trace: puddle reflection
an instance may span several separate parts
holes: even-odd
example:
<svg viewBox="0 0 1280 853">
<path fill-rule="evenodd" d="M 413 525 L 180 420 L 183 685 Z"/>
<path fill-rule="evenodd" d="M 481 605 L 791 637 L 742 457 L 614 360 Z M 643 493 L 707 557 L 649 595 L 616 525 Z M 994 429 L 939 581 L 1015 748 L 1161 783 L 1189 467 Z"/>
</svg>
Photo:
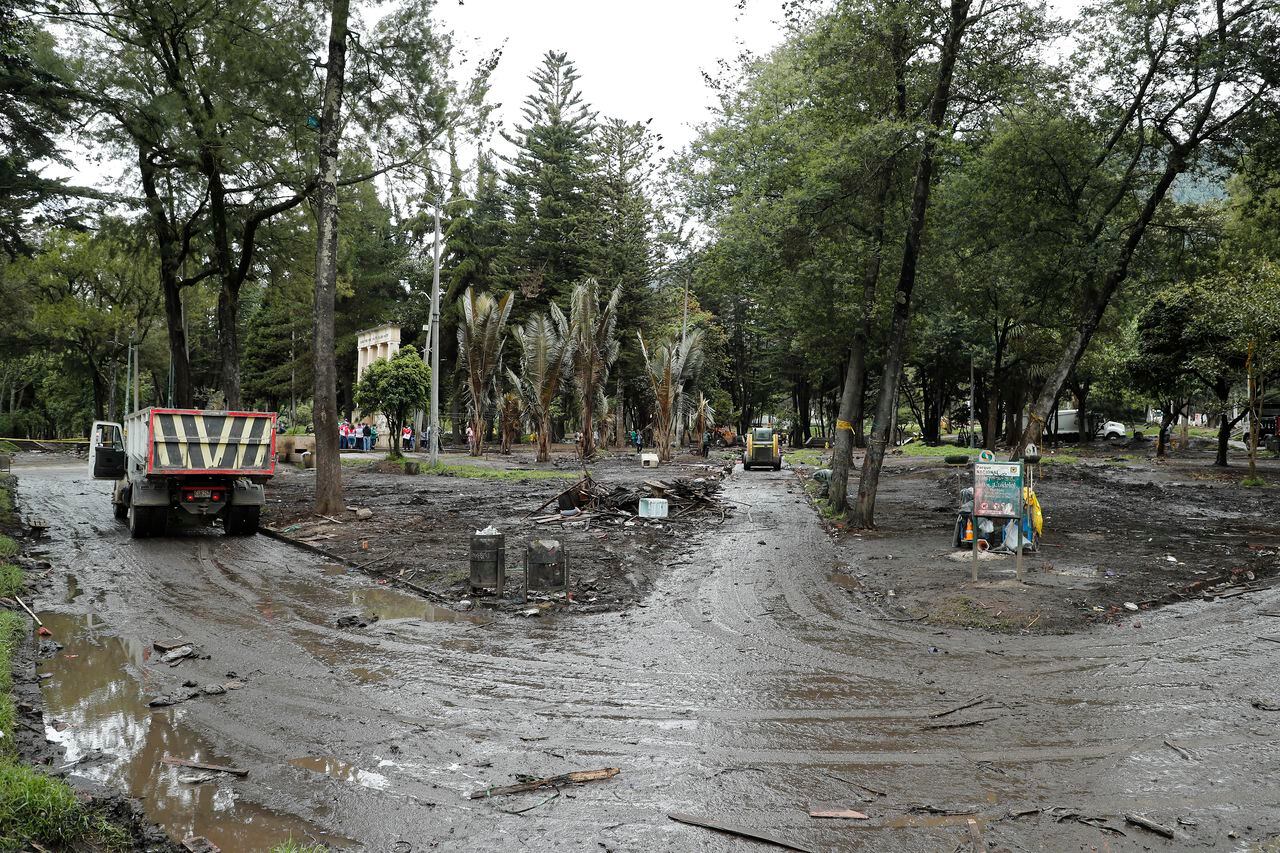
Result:
<svg viewBox="0 0 1280 853">
<path fill-rule="evenodd" d="M 46 736 L 64 746 L 68 763 L 80 762 L 72 772 L 142 800 L 147 815 L 177 840 L 187 835 L 203 835 L 225 850 L 262 850 L 291 838 L 341 844 L 345 840 L 324 835 L 302 820 L 240 799 L 233 780 L 227 777 L 197 785 L 178 780 L 195 772 L 160 763 L 165 754 L 217 764 L 235 764 L 181 724 L 174 708 L 150 709 L 145 705 L 144 686 L 129 672 L 145 674 L 144 655 L 148 646 L 143 640 L 105 635 L 96 619 L 43 612 L 40 617 L 65 649 L 39 665 L 39 672 L 53 674 L 41 684 L 46 708 Z M 67 724 L 61 732 L 52 723 Z"/>
</svg>

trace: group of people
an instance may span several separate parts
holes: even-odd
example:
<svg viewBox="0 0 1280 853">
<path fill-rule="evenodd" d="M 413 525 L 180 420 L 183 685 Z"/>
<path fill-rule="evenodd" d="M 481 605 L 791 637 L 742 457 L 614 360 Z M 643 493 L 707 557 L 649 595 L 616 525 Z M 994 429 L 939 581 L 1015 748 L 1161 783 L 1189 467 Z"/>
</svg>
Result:
<svg viewBox="0 0 1280 853">
<path fill-rule="evenodd" d="M 369 424 L 353 424 L 344 419 L 339 426 L 339 444 L 340 450 L 356 450 L 367 451 L 372 450 L 376 443 L 377 437 L 376 427 Z"/>
<path fill-rule="evenodd" d="M 423 448 L 427 447 L 430 434 L 430 427 L 423 427 L 420 435 L 416 435 L 412 426 L 406 424 L 401 431 L 401 436 L 402 450 L 406 452 L 411 452 L 419 448 Z"/>
</svg>

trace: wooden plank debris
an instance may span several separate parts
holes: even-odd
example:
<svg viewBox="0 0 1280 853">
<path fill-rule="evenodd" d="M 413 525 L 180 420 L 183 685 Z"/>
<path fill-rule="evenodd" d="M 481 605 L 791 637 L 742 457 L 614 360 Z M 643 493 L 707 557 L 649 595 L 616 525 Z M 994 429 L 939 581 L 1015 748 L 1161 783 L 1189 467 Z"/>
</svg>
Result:
<svg viewBox="0 0 1280 853">
<path fill-rule="evenodd" d="M 954 729 L 980 725 L 999 719 L 999 716 L 991 716 L 993 717 L 979 718 L 970 720 L 946 722 L 929 724 L 922 727 L 926 730 L 933 730 Z"/>
<path fill-rule="evenodd" d="M 738 825 L 703 817 L 680 813 L 669 813 L 668 818 L 684 824 L 706 828 L 759 841 L 770 843 L 782 848 L 797 851 L 801 853 L 818 853 L 817 849 L 789 840 L 765 831 L 752 829 Z"/>
<path fill-rule="evenodd" d="M 1175 833 L 1172 828 L 1165 826 L 1138 814 L 1128 813 L 1124 815 L 1126 822 L 1140 827 L 1170 839 L 1174 838 Z"/>
<path fill-rule="evenodd" d="M 836 804 L 811 804 L 808 811 L 810 818 L 867 820 L 869 816 L 862 812 Z"/>
<path fill-rule="evenodd" d="M 228 766 L 218 765 L 184 759 L 166 754 L 161 759 L 162 763 L 172 766 L 186 767 L 196 769 L 227 773 L 243 778 L 249 776 L 249 771 Z"/>
<path fill-rule="evenodd" d="M 990 699 L 988 695 L 984 694 L 966 702 L 941 711 L 929 714 L 929 718 L 940 718 L 984 703 Z"/>
<path fill-rule="evenodd" d="M 576 784 L 612 778 L 620 773 L 620 768 L 605 768 L 597 770 L 577 771 L 539 779 L 531 779 L 516 784 L 480 789 L 467 794 L 467 799 L 477 799 L 503 795 L 533 791 L 546 787 L 557 787 L 561 785 Z"/>
</svg>

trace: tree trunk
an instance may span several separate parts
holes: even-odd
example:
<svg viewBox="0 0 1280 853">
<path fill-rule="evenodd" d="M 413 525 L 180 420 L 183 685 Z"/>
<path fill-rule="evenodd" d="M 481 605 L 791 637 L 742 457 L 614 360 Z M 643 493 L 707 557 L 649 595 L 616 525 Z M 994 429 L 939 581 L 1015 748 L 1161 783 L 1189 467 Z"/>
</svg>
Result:
<svg viewBox="0 0 1280 853">
<path fill-rule="evenodd" d="M 869 231 L 871 251 L 863 271 L 863 290 L 860 322 L 851 345 L 835 426 L 835 438 L 829 487 L 829 505 L 842 512 L 846 507 L 848 482 L 853 446 L 864 447 L 863 433 L 864 403 L 866 392 L 866 348 L 869 340 L 877 287 L 883 258 L 886 204 L 892 185 L 897 163 L 896 153 L 881 163 L 873 198 L 871 222 Z M 895 22 L 891 42 L 891 52 L 895 69 L 896 113 L 899 120 L 906 115 L 906 86 L 905 79 L 906 29 Z"/>
<path fill-rule="evenodd" d="M 1221 407 L 1220 420 L 1218 427 L 1217 448 L 1214 465 L 1220 467 L 1228 467 L 1228 447 L 1231 430 L 1235 423 L 1229 416 L 1228 407 L 1230 388 L 1224 377 L 1218 377 L 1214 385 L 1214 391 Z"/>
<path fill-rule="evenodd" d="M 1157 440 L 1156 459 L 1162 459 L 1166 456 L 1168 441 L 1168 434 L 1180 408 L 1174 400 L 1168 400 L 1164 406 Z"/>
<path fill-rule="evenodd" d="M 334 320 L 338 245 L 338 204 L 337 191 L 338 159 L 341 130 L 341 109 L 345 72 L 349 0 L 333 0 L 319 144 L 319 180 L 316 192 L 317 232 L 314 333 L 314 414 L 316 453 L 316 512 L 323 515 L 336 515 L 342 512 L 341 462 L 339 453 Z"/>
<path fill-rule="evenodd" d="M 536 460 L 538 463 L 549 462 L 551 458 L 550 451 L 552 425 L 550 417 L 547 414 L 538 419 L 537 451 Z"/>
<path fill-rule="evenodd" d="M 582 418 L 581 432 L 582 430 L 581 453 L 583 459 L 590 459 L 596 454 L 596 444 L 594 430 L 594 411 L 595 393 L 593 392 L 583 394 Z"/>
<path fill-rule="evenodd" d="M 1105 277 L 1100 287 L 1090 287 L 1086 292 L 1075 329 L 1070 336 L 1056 364 L 1049 374 L 1029 414 L 1028 422 L 1010 458 L 1019 459 L 1027 445 L 1039 442 L 1047 418 L 1067 378 L 1075 368 L 1101 322 L 1109 302 L 1128 274 L 1129 266 L 1147 228 L 1176 177 L 1184 170 L 1187 152 L 1180 148 L 1176 148 L 1170 155 L 1164 171 L 1128 234 L 1115 264 Z"/>
<path fill-rule="evenodd" d="M 225 278 L 219 290 L 217 309 L 219 328 L 218 334 L 221 368 L 221 385 L 224 397 L 224 402 L 226 410 L 239 410 L 242 406 L 240 376 L 240 349 L 238 335 L 238 322 L 239 288 Z"/>
<path fill-rule="evenodd" d="M 180 254 L 180 240 L 168 217 L 166 206 L 158 194 L 156 168 L 144 146 L 140 144 L 138 155 L 140 180 L 159 255 L 159 276 L 164 299 L 170 358 L 173 370 L 173 405 L 179 408 L 192 408 L 194 404 L 192 390 L 181 294 L 182 283 L 179 278 Z"/>
<path fill-rule="evenodd" d="M 951 0 L 949 26 L 939 59 L 936 84 L 930 103 L 929 129 L 924 139 L 915 173 L 910 217 L 905 238 L 902 263 L 894 301 L 889 339 L 878 402 L 871 435 L 860 473 L 855 520 L 861 527 L 874 528 L 874 510 L 880 472 L 896 414 L 897 398 L 909 325 L 911 293 L 914 287 L 932 182 L 935 153 L 949 101 L 953 73 L 967 22 L 971 0 Z"/>
</svg>

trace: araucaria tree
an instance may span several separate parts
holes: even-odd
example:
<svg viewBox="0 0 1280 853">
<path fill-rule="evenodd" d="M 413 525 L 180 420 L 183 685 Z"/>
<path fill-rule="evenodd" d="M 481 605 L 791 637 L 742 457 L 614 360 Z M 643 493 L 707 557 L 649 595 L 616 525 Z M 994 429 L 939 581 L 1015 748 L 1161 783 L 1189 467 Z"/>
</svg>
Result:
<svg viewBox="0 0 1280 853">
<path fill-rule="evenodd" d="M 535 421 L 537 436 L 537 462 L 549 462 L 552 427 L 552 407 L 564 384 L 572 363 L 573 348 L 568 323 L 562 311 L 552 302 L 548 315 L 537 315 L 513 332 L 521 349 L 520 374 L 508 371 L 509 380 L 518 390 L 526 412 Z"/>
<path fill-rule="evenodd" d="M 650 350 L 644 341 L 643 336 L 638 336 L 649 388 L 655 402 L 653 432 L 660 461 L 671 461 L 681 401 L 688 399 L 683 392 L 686 385 L 702 364 L 702 331 L 694 328 L 680 341 L 662 343 Z"/>
<path fill-rule="evenodd" d="M 592 277 L 574 286 L 570 300 L 570 336 L 572 340 L 573 381 L 579 398 L 582 439 L 580 450 L 583 458 L 591 458 L 596 452 L 595 413 L 601 407 L 610 368 L 618 356 L 619 344 L 615 335 L 618 307 L 622 292 L 620 286 L 615 287 L 607 302 L 601 305 L 598 282 Z"/>
<path fill-rule="evenodd" d="M 479 293 L 468 287 L 462 298 L 463 319 L 458 328 L 459 362 L 465 373 L 471 424 L 475 438 L 470 449 L 471 455 L 481 456 L 486 426 L 486 415 L 490 402 L 492 383 L 501 361 L 506 329 L 514 298 L 510 292 L 496 298 L 489 293 Z"/>
<path fill-rule="evenodd" d="M 400 433 L 415 413 L 426 406 L 430 392 L 430 371 L 413 346 L 404 346 L 390 359 L 378 359 L 366 367 L 355 390 L 355 403 L 365 414 L 382 413 L 388 424 L 389 456 L 393 459 L 401 458 Z"/>
</svg>

